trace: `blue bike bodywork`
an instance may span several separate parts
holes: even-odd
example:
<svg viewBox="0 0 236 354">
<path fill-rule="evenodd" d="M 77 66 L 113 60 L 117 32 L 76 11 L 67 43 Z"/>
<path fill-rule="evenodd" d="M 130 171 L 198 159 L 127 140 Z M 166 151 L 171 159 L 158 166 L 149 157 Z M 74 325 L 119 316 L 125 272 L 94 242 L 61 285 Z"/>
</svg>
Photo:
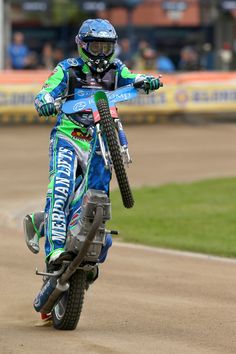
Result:
<svg viewBox="0 0 236 354">
<path fill-rule="evenodd" d="M 126 101 L 130 100 L 134 98 L 138 95 L 138 90 L 132 85 L 128 85 L 117 89 L 113 91 L 101 91 L 93 89 L 80 89 L 76 94 L 76 99 L 67 101 L 62 105 L 61 109 L 63 113 L 68 114 L 72 114 L 81 111 L 88 110 L 92 110 L 92 112 L 97 112 L 96 99 L 96 95 L 102 92 L 107 98 L 110 108 L 112 108 L 119 102 Z"/>
</svg>

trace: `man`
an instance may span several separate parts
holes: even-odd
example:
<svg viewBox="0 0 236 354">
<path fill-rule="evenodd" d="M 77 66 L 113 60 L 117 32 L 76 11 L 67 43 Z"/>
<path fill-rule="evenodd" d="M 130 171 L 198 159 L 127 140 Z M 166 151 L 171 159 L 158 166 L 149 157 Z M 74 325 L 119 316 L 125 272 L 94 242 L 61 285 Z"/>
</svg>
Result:
<svg viewBox="0 0 236 354">
<path fill-rule="evenodd" d="M 29 55 L 30 53 L 28 48 L 25 44 L 24 41 L 24 37 L 23 33 L 19 32 L 15 32 L 13 36 L 13 41 L 10 45 L 8 49 L 7 68 L 17 70 L 22 70 L 26 68 L 28 64 L 29 59 Z"/>
<path fill-rule="evenodd" d="M 93 117 L 90 111 L 85 111 L 67 117 L 63 114 L 58 114 L 56 124 L 52 130 L 50 144 L 50 181 L 47 194 L 43 231 L 46 237 L 45 250 L 47 263 L 54 265 L 61 264 L 63 260 L 69 259 L 69 255 L 64 249 L 67 231 L 67 222 L 69 206 L 74 194 L 76 176 L 80 175 L 84 178 L 80 186 L 80 201 L 88 188 L 99 189 L 109 193 L 109 183 L 112 175 L 104 166 L 104 162 L 96 143 L 96 134 L 93 128 Z M 115 48 L 117 41 L 117 35 L 115 29 L 107 20 L 99 19 L 91 19 L 84 22 L 81 27 L 76 38 L 79 53 L 79 57 L 67 59 L 58 64 L 35 99 L 35 106 L 40 115 L 46 117 L 57 114 L 55 103 L 56 98 L 68 95 L 67 99 L 76 99 L 78 91 L 83 88 L 95 88 L 105 90 L 113 90 L 117 88 L 134 82 L 140 79 L 140 75 L 132 74 L 122 62 L 115 58 Z M 149 84 L 149 90 L 159 89 L 160 84 L 159 80 L 152 77 L 144 77 Z M 108 249 L 111 245 L 111 237 L 108 236 L 99 261 L 101 262 L 105 260 Z M 33 216 L 28 216 L 27 223 L 31 223 L 34 230 L 39 233 Z"/>
</svg>

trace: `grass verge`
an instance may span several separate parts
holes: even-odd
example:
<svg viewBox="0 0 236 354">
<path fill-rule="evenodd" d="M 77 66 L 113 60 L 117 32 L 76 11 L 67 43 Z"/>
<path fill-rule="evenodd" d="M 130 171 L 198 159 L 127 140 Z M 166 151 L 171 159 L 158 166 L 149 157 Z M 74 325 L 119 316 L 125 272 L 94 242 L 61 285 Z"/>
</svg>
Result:
<svg viewBox="0 0 236 354">
<path fill-rule="evenodd" d="M 109 226 L 120 231 L 120 236 L 123 241 L 174 249 L 191 251 L 230 257 L 236 257 L 236 178 L 227 178 L 223 179 L 208 180 L 192 183 L 170 184 L 157 187 L 146 187 L 133 190 L 135 202 L 135 206 L 131 209 L 125 209 L 122 204 L 120 195 L 118 190 L 111 192 L 112 210 L 112 219 Z"/>
</svg>

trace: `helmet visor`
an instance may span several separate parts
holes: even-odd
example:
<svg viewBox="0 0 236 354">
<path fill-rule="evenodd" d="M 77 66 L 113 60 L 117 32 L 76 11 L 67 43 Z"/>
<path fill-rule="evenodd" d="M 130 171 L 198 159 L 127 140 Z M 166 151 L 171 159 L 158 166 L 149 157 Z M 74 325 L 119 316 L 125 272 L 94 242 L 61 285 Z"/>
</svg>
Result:
<svg viewBox="0 0 236 354">
<path fill-rule="evenodd" d="M 87 44 L 87 50 L 90 54 L 94 56 L 103 55 L 107 56 L 111 55 L 114 51 L 114 43 L 112 42 L 108 42 L 92 41 Z"/>
</svg>

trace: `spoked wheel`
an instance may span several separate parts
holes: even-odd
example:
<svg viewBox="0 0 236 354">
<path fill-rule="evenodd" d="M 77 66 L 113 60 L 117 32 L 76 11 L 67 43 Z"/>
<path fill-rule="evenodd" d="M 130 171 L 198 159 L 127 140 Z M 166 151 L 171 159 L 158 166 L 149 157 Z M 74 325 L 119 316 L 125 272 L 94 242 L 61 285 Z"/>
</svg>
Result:
<svg viewBox="0 0 236 354">
<path fill-rule="evenodd" d="M 101 119 L 101 124 L 106 135 L 108 145 L 118 184 L 122 198 L 123 203 L 126 208 L 130 208 L 134 206 L 134 201 L 131 189 L 129 183 L 124 164 L 122 156 L 120 149 L 120 145 L 118 141 L 115 124 L 110 114 L 110 111 L 106 100 L 101 98 L 97 101 L 97 106 Z"/>
<path fill-rule="evenodd" d="M 68 290 L 62 296 L 58 302 L 55 306 L 52 312 L 52 316 L 53 324 L 54 328 L 62 330 L 74 330 L 77 325 L 81 315 L 84 298 L 84 294 L 86 289 L 86 273 L 82 270 L 78 269 L 71 277 L 70 280 L 70 286 Z"/>
</svg>

